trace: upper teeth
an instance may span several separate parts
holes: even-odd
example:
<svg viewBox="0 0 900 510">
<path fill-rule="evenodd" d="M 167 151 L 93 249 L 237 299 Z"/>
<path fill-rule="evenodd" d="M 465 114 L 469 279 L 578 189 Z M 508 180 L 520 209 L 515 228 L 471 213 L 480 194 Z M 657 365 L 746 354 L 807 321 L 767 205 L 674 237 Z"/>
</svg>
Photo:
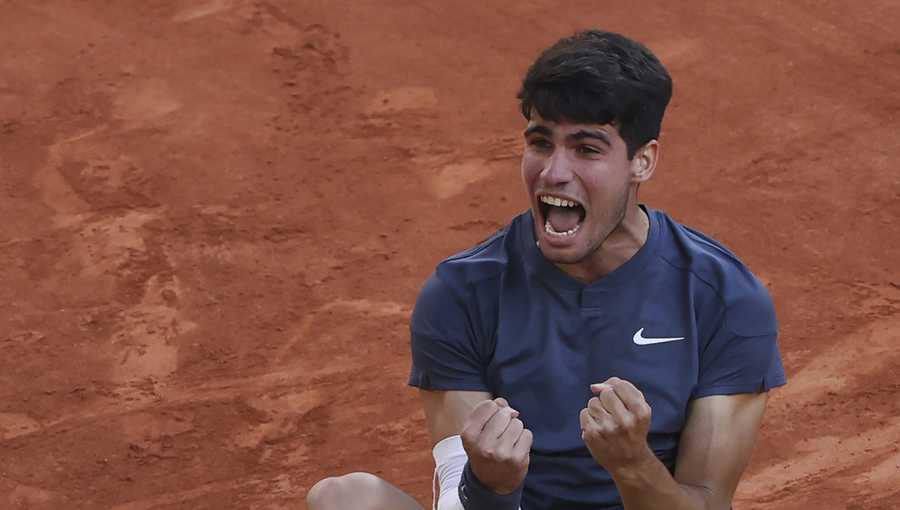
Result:
<svg viewBox="0 0 900 510">
<path fill-rule="evenodd" d="M 543 195 L 539 198 L 541 202 L 560 207 L 574 207 L 578 205 L 576 202 L 563 199 L 547 195 Z"/>
</svg>

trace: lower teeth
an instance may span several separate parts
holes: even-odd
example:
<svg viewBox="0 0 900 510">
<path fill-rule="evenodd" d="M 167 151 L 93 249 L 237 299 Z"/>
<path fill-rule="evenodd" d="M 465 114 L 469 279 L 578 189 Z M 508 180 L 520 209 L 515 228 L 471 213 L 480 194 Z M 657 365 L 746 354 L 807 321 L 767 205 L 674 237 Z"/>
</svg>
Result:
<svg viewBox="0 0 900 510">
<path fill-rule="evenodd" d="M 545 232 L 551 235 L 561 237 L 574 235 L 580 227 L 580 223 L 571 229 L 567 231 L 561 233 L 554 230 L 549 221 L 550 220 L 545 220 Z"/>
</svg>

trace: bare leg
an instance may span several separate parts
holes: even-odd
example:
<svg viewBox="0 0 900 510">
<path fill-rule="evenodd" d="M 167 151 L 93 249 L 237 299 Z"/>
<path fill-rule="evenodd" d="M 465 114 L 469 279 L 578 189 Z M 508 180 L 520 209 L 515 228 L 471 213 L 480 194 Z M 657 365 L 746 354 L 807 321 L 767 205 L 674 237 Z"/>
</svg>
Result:
<svg viewBox="0 0 900 510">
<path fill-rule="evenodd" d="M 424 510 L 421 506 L 411 497 L 386 481 L 374 475 L 367 473 L 357 472 L 338 477 L 327 478 L 314 485 L 307 494 L 308 510 Z"/>
</svg>

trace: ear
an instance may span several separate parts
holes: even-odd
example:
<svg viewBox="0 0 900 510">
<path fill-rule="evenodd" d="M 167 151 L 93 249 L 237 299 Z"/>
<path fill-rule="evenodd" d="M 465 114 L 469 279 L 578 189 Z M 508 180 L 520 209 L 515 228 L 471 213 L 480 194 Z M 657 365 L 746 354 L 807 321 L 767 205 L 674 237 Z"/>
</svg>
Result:
<svg viewBox="0 0 900 510">
<path fill-rule="evenodd" d="M 632 182 L 637 183 L 642 183 L 648 181 L 652 176 L 655 170 L 659 154 L 659 144 L 657 140 L 651 140 L 637 150 L 631 162 Z"/>
</svg>

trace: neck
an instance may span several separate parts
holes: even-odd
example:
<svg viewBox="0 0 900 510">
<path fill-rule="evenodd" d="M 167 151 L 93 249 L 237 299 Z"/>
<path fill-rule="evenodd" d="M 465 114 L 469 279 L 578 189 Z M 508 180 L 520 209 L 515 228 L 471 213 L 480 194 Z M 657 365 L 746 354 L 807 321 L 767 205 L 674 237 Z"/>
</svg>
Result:
<svg viewBox="0 0 900 510">
<path fill-rule="evenodd" d="M 618 224 L 595 252 L 585 260 L 574 264 L 556 264 L 559 268 L 574 278 L 584 283 L 591 283 L 611 273 L 632 258 L 646 242 L 649 232 L 650 223 L 647 214 L 637 205 L 636 196 L 634 200 L 629 200 L 622 221 Z"/>
</svg>

